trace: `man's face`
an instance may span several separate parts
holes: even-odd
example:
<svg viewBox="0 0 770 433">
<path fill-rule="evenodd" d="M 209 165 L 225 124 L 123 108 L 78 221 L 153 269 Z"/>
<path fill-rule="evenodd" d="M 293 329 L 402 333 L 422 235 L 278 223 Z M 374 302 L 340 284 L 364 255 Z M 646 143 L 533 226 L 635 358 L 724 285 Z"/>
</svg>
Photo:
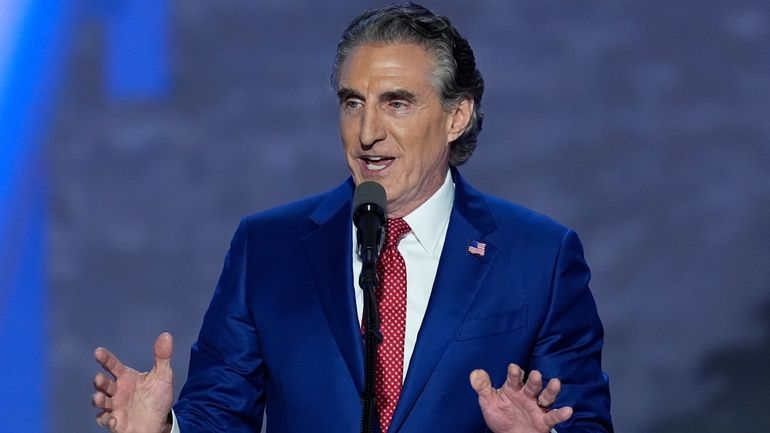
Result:
<svg viewBox="0 0 770 433">
<path fill-rule="evenodd" d="M 402 217 L 410 213 L 431 196 L 443 183 L 448 168 L 449 142 L 457 138 L 468 123 L 472 102 L 466 100 L 447 112 L 442 106 L 438 95 L 430 80 L 434 62 L 426 50 L 416 45 L 394 44 L 357 46 L 348 56 L 339 71 L 338 94 L 340 101 L 340 119 L 341 135 L 347 161 L 356 185 L 366 181 L 375 181 L 383 185 L 387 193 L 389 217 Z"/>
</svg>

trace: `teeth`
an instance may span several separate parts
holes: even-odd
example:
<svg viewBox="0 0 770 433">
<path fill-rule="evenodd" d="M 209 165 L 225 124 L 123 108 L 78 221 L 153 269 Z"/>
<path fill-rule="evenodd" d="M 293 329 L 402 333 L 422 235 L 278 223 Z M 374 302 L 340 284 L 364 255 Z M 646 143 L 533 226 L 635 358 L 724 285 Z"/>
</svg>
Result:
<svg viewBox="0 0 770 433">
<path fill-rule="evenodd" d="M 385 169 L 393 159 L 393 158 L 381 156 L 363 156 L 361 158 L 364 162 L 368 170 L 377 171 Z"/>
</svg>

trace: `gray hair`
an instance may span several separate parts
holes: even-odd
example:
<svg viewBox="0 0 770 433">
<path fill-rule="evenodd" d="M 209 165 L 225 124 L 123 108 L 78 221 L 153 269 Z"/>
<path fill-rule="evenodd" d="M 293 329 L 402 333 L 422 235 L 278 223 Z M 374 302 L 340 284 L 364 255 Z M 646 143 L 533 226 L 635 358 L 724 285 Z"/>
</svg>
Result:
<svg viewBox="0 0 770 433">
<path fill-rule="evenodd" d="M 483 115 L 481 104 L 484 87 L 483 77 L 476 67 L 474 55 L 469 43 L 452 25 L 448 19 L 414 3 L 405 5 L 391 6 L 367 11 L 353 20 L 343 33 L 338 45 L 331 76 L 332 87 L 338 91 L 338 75 L 339 69 L 351 51 L 360 45 L 383 43 L 403 43 L 421 46 L 434 57 L 435 67 L 433 76 L 434 84 L 444 109 L 449 110 L 462 100 L 468 98 L 474 101 L 473 112 L 469 123 L 464 132 L 450 144 L 449 164 L 453 166 L 460 165 L 468 160 L 476 147 L 478 135 L 482 128 Z"/>
</svg>

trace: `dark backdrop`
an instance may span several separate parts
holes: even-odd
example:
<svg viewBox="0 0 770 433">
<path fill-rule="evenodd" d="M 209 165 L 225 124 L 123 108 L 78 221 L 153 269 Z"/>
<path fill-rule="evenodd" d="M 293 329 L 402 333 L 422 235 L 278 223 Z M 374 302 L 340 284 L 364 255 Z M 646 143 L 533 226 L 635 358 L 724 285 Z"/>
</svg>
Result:
<svg viewBox="0 0 770 433">
<path fill-rule="evenodd" d="M 604 367 L 610 376 L 616 429 L 622 433 L 770 431 L 770 373 L 770 246 L 767 226 L 770 215 L 770 60 L 770 10 L 766 1 L 573 1 L 524 1 L 428 2 L 430 6 L 448 15 L 471 42 L 488 85 L 483 104 L 487 116 L 477 152 L 461 172 L 478 188 L 550 215 L 580 233 L 593 274 L 592 288 L 606 329 Z M 48 145 L 51 171 L 50 280 L 52 297 L 49 337 L 52 387 L 49 397 L 51 431 L 69 433 L 98 432 L 89 402 L 94 346 L 105 345 L 141 370 L 151 366 L 151 343 L 165 329 L 175 334 L 177 389 L 184 382 L 188 355 L 216 281 L 232 233 L 241 216 L 335 186 L 347 176 L 336 124 L 336 102 L 327 80 L 338 35 L 351 18 L 372 2 L 177 0 L 170 8 L 167 82 L 143 97 L 115 92 L 105 67 L 112 55 L 103 12 L 80 14 Z M 118 72 L 130 78 L 135 71 L 129 67 Z"/>
</svg>

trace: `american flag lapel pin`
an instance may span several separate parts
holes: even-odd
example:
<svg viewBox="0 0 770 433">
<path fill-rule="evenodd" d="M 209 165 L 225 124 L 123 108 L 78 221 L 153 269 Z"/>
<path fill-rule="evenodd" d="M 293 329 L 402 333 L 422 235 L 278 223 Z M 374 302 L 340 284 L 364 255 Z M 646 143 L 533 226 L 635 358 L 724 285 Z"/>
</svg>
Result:
<svg viewBox="0 0 770 433">
<path fill-rule="evenodd" d="M 481 257 L 483 257 L 485 253 L 486 244 L 481 242 L 475 241 L 471 241 L 469 244 L 468 248 L 468 252 L 471 254 Z"/>
</svg>

